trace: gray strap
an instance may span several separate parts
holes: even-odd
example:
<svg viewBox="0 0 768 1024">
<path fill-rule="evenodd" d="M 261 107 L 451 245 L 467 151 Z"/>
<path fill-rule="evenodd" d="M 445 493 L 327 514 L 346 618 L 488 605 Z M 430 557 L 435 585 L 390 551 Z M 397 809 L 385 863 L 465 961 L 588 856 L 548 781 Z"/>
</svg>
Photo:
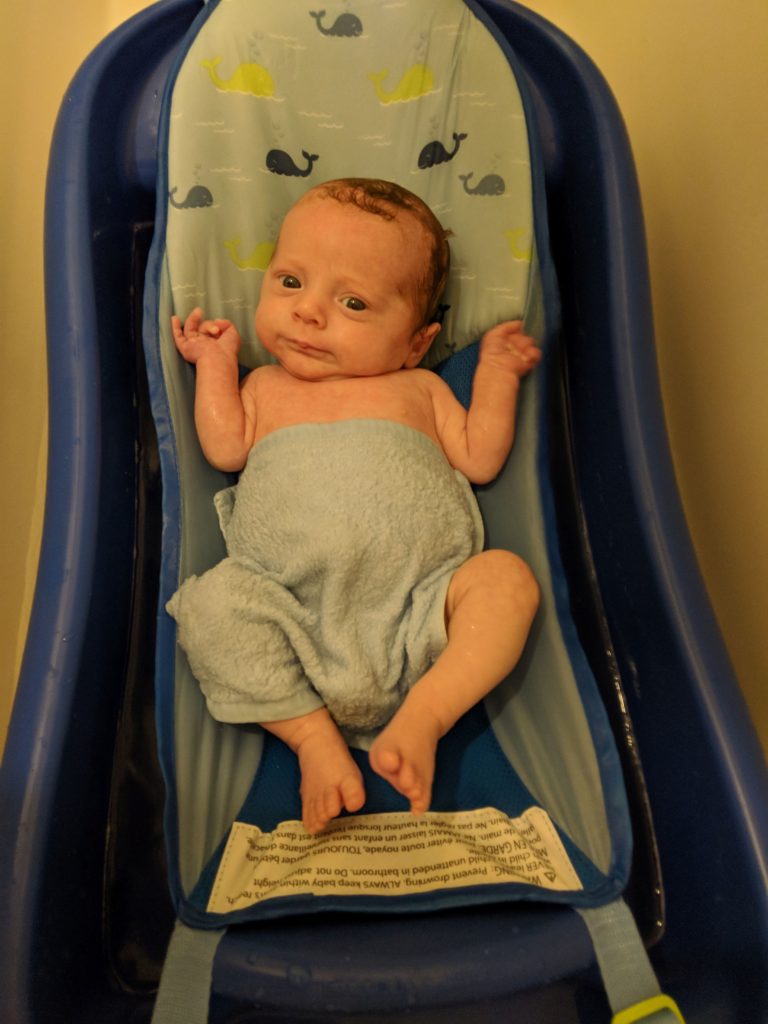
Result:
<svg viewBox="0 0 768 1024">
<path fill-rule="evenodd" d="M 193 929 L 177 920 L 167 952 L 152 1018 L 152 1024 L 207 1024 L 213 969 L 213 963 L 217 948 L 226 929 L 211 930 Z"/>
<path fill-rule="evenodd" d="M 641 1021 L 651 1024 L 679 1024 L 683 1019 L 673 1001 L 662 994 L 660 986 L 640 936 L 633 915 L 622 898 L 602 907 L 578 909 L 590 933 L 609 1002 L 616 1020 Z M 647 1013 L 638 1012 L 643 1004 L 647 1005 Z M 637 1013 L 633 1013 L 633 1008 L 639 1008 Z"/>
</svg>

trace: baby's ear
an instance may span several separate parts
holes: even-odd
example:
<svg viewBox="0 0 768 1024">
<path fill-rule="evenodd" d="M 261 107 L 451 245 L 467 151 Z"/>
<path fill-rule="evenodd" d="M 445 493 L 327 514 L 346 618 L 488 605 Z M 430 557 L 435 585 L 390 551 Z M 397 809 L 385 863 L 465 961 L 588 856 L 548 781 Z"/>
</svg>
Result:
<svg viewBox="0 0 768 1024">
<path fill-rule="evenodd" d="M 403 366 L 410 368 L 418 366 L 424 356 L 430 347 L 441 328 L 441 324 L 437 322 L 433 322 L 421 328 L 414 334 L 411 345 L 411 351 Z"/>
</svg>

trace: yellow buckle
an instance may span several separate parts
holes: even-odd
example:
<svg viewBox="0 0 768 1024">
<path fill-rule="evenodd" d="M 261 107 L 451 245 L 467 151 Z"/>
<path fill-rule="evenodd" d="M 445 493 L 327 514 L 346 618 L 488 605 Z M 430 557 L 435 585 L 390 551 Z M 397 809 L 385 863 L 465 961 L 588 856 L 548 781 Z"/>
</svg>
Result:
<svg viewBox="0 0 768 1024">
<path fill-rule="evenodd" d="M 674 1000 L 663 994 L 643 1001 L 621 1011 L 612 1017 L 612 1024 L 634 1024 L 645 1019 L 655 1013 L 664 1010 L 670 1010 L 681 1024 L 685 1024 L 682 1014 Z"/>
</svg>

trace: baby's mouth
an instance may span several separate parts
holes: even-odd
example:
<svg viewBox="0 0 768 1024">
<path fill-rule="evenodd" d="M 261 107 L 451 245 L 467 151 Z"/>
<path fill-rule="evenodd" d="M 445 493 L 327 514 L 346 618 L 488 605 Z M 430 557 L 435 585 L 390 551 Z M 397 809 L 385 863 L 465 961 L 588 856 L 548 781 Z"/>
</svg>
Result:
<svg viewBox="0 0 768 1024">
<path fill-rule="evenodd" d="M 312 344 L 295 339 L 289 339 L 289 345 L 304 353 L 309 354 L 324 355 L 326 354 L 326 350 Z"/>
</svg>

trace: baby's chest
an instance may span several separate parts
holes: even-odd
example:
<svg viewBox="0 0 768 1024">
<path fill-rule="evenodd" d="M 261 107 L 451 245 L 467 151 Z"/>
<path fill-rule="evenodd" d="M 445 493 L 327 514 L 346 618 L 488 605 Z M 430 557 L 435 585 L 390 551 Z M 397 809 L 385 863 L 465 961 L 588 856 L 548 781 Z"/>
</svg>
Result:
<svg viewBox="0 0 768 1024">
<path fill-rule="evenodd" d="M 258 406 L 259 434 L 302 423 L 329 423 L 352 419 L 385 419 L 411 426 L 434 437 L 435 433 L 433 408 L 428 394 L 421 388 L 407 381 L 362 378 L 349 381 L 307 382 L 289 381 L 263 382 L 268 385 L 259 396 Z"/>
</svg>

